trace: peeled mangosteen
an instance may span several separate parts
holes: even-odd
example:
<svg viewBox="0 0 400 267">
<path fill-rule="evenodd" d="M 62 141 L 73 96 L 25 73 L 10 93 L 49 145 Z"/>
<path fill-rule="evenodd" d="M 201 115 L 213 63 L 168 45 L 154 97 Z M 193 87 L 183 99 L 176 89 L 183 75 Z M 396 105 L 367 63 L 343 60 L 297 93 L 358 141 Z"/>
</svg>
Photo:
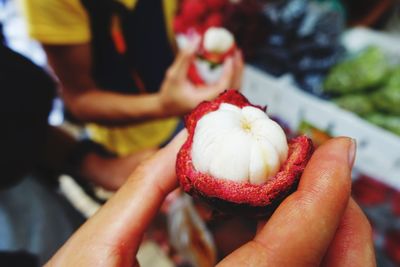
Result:
<svg viewBox="0 0 400 267">
<path fill-rule="evenodd" d="M 234 37 L 229 31 L 221 27 L 211 27 L 206 31 L 202 37 L 201 43 L 197 52 L 197 57 L 189 67 L 188 75 L 190 80 L 197 85 L 212 84 L 219 80 L 223 72 L 222 65 L 227 57 L 232 56 L 236 50 L 236 47 Z"/>
<path fill-rule="evenodd" d="M 231 56 L 234 52 L 236 48 L 235 42 L 233 34 L 226 29 L 221 27 L 210 27 L 204 34 L 200 48 L 198 52 L 199 56 L 203 57 L 204 59 L 209 61 L 210 63 L 219 64 L 223 63 L 226 57 Z"/>
<path fill-rule="evenodd" d="M 227 90 L 213 101 L 206 101 L 197 106 L 185 119 L 185 123 L 188 133 L 188 138 L 178 153 L 176 165 L 177 176 L 184 191 L 195 197 L 203 200 L 210 205 L 217 213 L 229 215 L 238 215 L 256 218 L 269 216 L 283 200 L 286 197 L 296 189 L 301 175 L 313 151 L 313 144 L 309 138 L 302 136 L 292 139 L 288 142 L 281 127 L 267 116 L 264 108 L 251 104 L 245 97 L 235 90 Z"/>
</svg>

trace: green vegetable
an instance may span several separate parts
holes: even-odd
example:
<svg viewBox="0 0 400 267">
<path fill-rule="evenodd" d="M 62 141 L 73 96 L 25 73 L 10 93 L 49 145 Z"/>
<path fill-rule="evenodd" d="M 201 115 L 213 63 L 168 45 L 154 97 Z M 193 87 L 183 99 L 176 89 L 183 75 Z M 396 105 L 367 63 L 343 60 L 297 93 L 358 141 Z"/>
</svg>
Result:
<svg viewBox="0 0 400 267">
<path fill-rule="evenodd" d="M 386 82 L 385 86 L 374 93 L 371 94 L 371 100 L 374 105 L 376 109 L 382 112 L 394 115 L 400 115 L 400 66 L 391 71 Z"/>
<path fill-rule="evenodd" d="M 366 115 L 366 119 L 372 123 L 377 125 L 390 131 L 400 136 L 400 116 L 396 116 L 388 115 L 380 113 L 374 113 L 367 116 Z"/>
<path fill-rule="evenodd" d="M 364 95 L 357 94 L 355 95 L 348 95 L 337 98 L 334 101 L 337 105 L 345 109 L 355 113 L 361 116 L 368 114 L 374 111 L 374 106 L 371 102 L 368 96 Z"/>
<path fill-rule="evenodd" d="M 389 78 L 387 81 L 387 85 L 389 86 L 400 87 L 400 66 L 398 67 L 397 67 L 391 71 Z"/>
<path fill-rule="evenodd" d="M 306 135 L 310 138 L 312 139 L 314 145 L 317 146 L 321 145 L 328 140 L 331 139 L 331 135 L 329 131 L 329 129 L 325 129 L 325 130 L 318 128 L 312 124 L 304 120 L 303 119 L 300 123 L 298 130 L 298 133 Z"/>
<path fill-rule="evenodd" d="M 371 87 L 378 85 L 382 82 L 386 75 L 388 67 L 385 57 L 381 50 L 376 47 L 369 47 L 357 56 L 342 62 L 332 68 L 324 83 L 323 89 L 326 93 L 335 94 L 347 94 L 359 92 L 366 90 Z"/>
<path fill-rule="evenodd" d="M 400 85 L 396 86 L 394 86 L 388 85 L 376 92 L 371 95 L 371 99 L 375 107 L 380 111 L 394 115 L 396 115 L 400 116 Z"/>
</svg>

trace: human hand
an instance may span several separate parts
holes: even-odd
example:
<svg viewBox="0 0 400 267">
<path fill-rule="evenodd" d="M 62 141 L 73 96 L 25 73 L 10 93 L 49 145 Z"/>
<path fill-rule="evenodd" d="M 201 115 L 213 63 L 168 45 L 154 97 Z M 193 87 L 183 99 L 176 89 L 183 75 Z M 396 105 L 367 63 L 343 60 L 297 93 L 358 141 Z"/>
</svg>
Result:
<svg viewBox="0 0 400 267">
<path fill-rule="evenodd" d="M 355 145 L 349 138 L 335 138 L 325 143 L 314 153 L 301 178 L 297 191 L 284 200 L 265 225 L 261 227 L 254 239 L 241 247 L 224 259 L 218 266 L 295 266 L 299 267 L 306 266 L 376 266 L 372 238 L 371 228 L 368 221 L 359 207 L 350 196 L 351 182 L 351 170 L 354 161 Z"/>
<path fill-rule="evenodd" d="M 241 86 L 242 75 L 244 66 L 242 55 L 238 49 L 233 56 L 226 59 L 223 65 L 223 72 L 221 78 L 216 84 L 196 86 L 188 79 L 188 69 L 195 56 L 196 51 L 200 41 L 200 38 L 194 38 L 191 43 L 179 52 L 172 66 L 168 69 L 163 83 L 161 87 L 160 95 L 160 100 L 163 112 L 165 116 L 178 115 L 183 115 L 191 110 L 204 100 L 212 100 L 225 90 L 230 89 L 239 89 Z"/>
<path fill-rule="evenodd" d="M 158 150 L 156 149 L 149 148 L 128 155 L 111 157 L 102 155 L 94 152 L 86 155 L 82 160 L 79 171 L 80 175 L 96 185 L 101 187 L 107 190 L 114 191 L 118 190 L 125 182 L 136 167 L 140 165 L 140 163 L 153 155 Z"/>
<path fill-rule="evenodd" d="M 326 143 L 317 150 L 308 164 L 300 182 L 298 190 L 284 200 L 266 224 L 253 239 L 226 257 L 219 265 L 225 266 L 375 266 L 370 225 L 359 208 L 350 197 L 351 180 L 350 175 L 354 158 L 351 153 L 352 141 L 347 138 L 336 138 Z M 175 175 L 175 166 L 176 154 L 186 138 L 184 131 L 170 144 L 138 168 L 130 177 L 123 187 L 89 220 L 80 228 L 49 262 L 47 266 L 133 266 L 137 264 L 135 256 L 143 234 L 151 220 L 158 210 L 167 194 L 177 186 Z"/>
<path fill-rule="evenodd" d="M 188 136 L 186 131 L 182 131 L 171 143 L 164 148 L 159 150 L 155 155 L 141 164 L 131 175 L 125 183 L 101 209 L 83 225 L 76 232 L 50 260 L 45 266 L 137 266 L 136 255 L 144 232 L 159 209 L 165 198 L 178 185 L 175 173 L 175 162 L 178 151 Z"/>
</svg>

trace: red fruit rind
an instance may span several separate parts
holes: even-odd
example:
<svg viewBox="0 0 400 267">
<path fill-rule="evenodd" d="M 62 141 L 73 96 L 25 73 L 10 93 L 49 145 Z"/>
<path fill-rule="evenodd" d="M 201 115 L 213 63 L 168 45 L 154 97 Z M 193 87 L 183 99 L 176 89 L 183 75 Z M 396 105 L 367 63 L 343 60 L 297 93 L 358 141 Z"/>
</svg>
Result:
<svg viewBox="0 0 400 267">
<path fill-rule="evenodd" d="M 220 53 L 210 52 L 205 49 L 203 45 L 202 44 L 199 50 L 198 55 L 198 56 L 206 60 L 215 64 L 222 64 L 226 58 L 233 55 L 237 48 L 235 44 L 233 44 L 226 52 L 222 53 Z"/>
<path fill-rule="evenodd" d="M 223 23 L 223 18 L 221 14 L 217 12 L 216 12 L 209 14 L 204 23 L 205 24 L 205 28 L 207 29 L 211 27 L 221 27 Z"/>
<path fill-rule="evenodd" d="M 210 9 L 212 10 L 219 11 L 225 7 L 228 3 L 228 1 L 226 0 L 205 0 L 205 2 Z"/>
<path fill-rule="evenodd" d="M 223 64 L 223 63 L 227 57 L 231 56 L 235 53 L 236 49 L 236 45 L 234 43 L 229 50 L 224 53 L 220 54 L 221 53 L 211 53 L 204 49 L 203 45 L 201 45 L 198 52 L 197 51 L 197 56 L 203 60 L 205 60 L 212 64 Z M 191 82 L 196 85 L 205 85 L 206 83 L 197 70 L 196 65 L 192 62 L 189 67 L 188 72 L 188 76 Z"/>
<path fill-rule="evenodd" d="M 182 5 L 182 12 L 183 16 L 187 18 L 195 21 L 198 20 L 207 13 L 207 7 L 203 1 L 201 0 L 186 0 Z"/>
<path fill-rule="evenodd" d="M 269 215 L 281 203 L 284 198 L 296 189 L 301 175 L 313 151 L 313 146 L 311 140 L 305 136 L 300 136 L 289 141 L 289 149 L 288 158 L 281 167 L 278 173 L 264 184 L 260 185 L 256 185 L 248 183 L 239 183 L 223 179 L 214 178 L 208 174 L 202 173 L 196 170 L 192 162 L 191 155 L 191 148 L 197 121 L 210 112 L 217 110 L 222 103 L 227 103 L 235 105 L 241 108 L 247 106 L 251 106 L 265 110 L 265 108 L 253 105 L 242 95 L 234 90 L 228 90 L 221 94 L 216 100 L 209 102 L 203 102 L 188 115 L 185 119 L 185 124 L 189 134 L 188 138 L 178 153 L 176 166 L 177 176 L 184 191 L 195 197 L 199 197 L 223 214 L 238 214 L 253 217 L 264 217 Z"/>
<path fill-rule="evenodd" d="M 192 62 L 189 67 L 188 72 L 188 77 L 191 82 L 195 85 L 204 85 L 205 83 L 205 82 L 202 78 L 198 72 L 196 67 L 194 63 Z"/>
<path fill-rule="evenodd" d="M 235 90 L 228 90 L 222 93 L 221 93 L 219 97 L 212 101 L 204 101 L 197 106 L 192 112 L 185 117 L 185 126 L 189 134 L 189 138 L 193 138 L 194 133 L 197 122 L 202 117 L 208 113 L 217 110 L 222 103 L 226 103 L 234 105 L 238 107 L 242 108 L 246 106 L 252 106 L 260 109 L 266 112 L 266 107 L 263 107 L 251 104 L 244 96 Z M 189 139 L 185 142 L 188 143 Z"/>
</svg>

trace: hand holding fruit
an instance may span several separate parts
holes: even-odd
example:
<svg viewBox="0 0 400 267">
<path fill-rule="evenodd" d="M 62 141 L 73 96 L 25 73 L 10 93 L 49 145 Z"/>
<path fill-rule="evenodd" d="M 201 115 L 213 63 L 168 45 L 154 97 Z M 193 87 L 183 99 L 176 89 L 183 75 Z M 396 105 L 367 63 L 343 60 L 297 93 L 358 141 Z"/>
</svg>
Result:
<svg viewBox="0 0 400 267">
<path fill-rule="evenodd" d="M 181 49 L 172 65 L 167 71 L 160 93 L 160 101 L 163 112 L 165 116 L 176 115 L 182 115 L 187 113 L 203 101 L 213 99 L 226 89 L 231 88 L 240 88 L 243 69 L 243 60 L 240 52 L 236 50 L 229 56 L 225 60 L 221 67 L 221 76 L 215 83 L 208 85 L 194 84 L 188 76 L 189 69 L 195 58 L 201 41 L 199 37 L 194 37 L 183 50 Z"/>
</svg>

